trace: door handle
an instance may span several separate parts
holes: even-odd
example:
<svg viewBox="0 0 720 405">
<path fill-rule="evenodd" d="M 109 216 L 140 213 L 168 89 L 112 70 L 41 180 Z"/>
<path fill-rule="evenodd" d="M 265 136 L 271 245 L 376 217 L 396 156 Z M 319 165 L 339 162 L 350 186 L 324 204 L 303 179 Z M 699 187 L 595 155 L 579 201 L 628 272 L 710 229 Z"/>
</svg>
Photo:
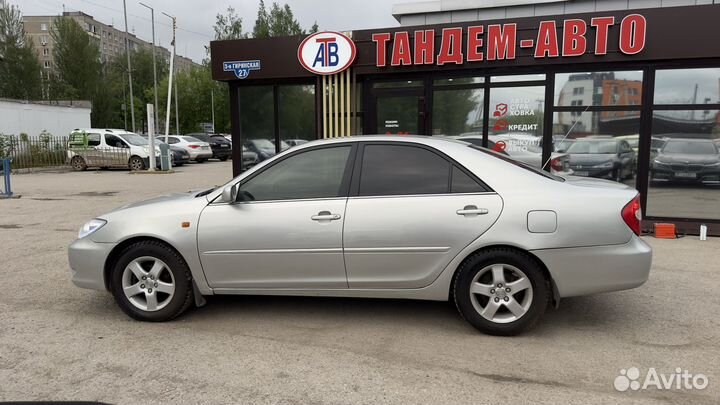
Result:
<svg viewBox="0 0 720 405">
<path fill-rule="evenodd" d="M 477 206 L 471 205 L 467 205 L 469 206 L 466 206 L 462 209 L 456 211 L 457 215 L 470 216 L 481 215 L 485 215 L 489 213 L 489 210 L 484 208 L 478 208 Z"/>
<path fill-rule="evenodd" d="M 339 220 L 342 216 L 338 214 L 333 214 L 328 211 L 322 211 L 317 214 L 318 215 L 311 216 L 311 219 L 315 221 L 328 221 Z"/>
</svg>

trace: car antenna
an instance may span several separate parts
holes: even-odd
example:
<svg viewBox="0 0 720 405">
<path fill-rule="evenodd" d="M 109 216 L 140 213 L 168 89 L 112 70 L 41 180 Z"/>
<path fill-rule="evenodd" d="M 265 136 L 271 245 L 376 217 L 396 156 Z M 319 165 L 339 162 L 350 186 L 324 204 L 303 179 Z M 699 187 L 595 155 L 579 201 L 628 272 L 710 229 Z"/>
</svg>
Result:
<svg viewBox="0 0 720 405">
<path fill-rule="evenodd" d="M 560 142 L 560 143 L 564 142 L 569 135 L 572 131 L 579 121 L 575 121 L 571 127 L 569 129 Z M 542 169 L 545 169 L 552 159 L 552 156 L 543 164 Z M 587 112 L 590 107 L 590 105 L 589 105 L 580 113 L 582 114 L 586 112 Z"/>
</svg>

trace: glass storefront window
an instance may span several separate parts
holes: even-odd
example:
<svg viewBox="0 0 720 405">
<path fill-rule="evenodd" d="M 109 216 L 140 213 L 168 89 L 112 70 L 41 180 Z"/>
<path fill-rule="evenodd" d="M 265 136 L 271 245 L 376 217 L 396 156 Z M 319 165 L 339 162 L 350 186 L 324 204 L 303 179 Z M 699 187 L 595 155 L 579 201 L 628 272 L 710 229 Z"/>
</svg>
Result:
<svg viewBox="0 0 720 405">
<path fill-rule="evenodd" d="M 469 132 L 482 132 L 483 122 L 484 98 L 484 89 L 465 89 L 457 90 L 435 90 L 433 94 L 432 128 L 432 135 L 458 135 Z"/>
<path fill-rule="evenodd" d="M 720 219 L 720 152 L 720 111 L 712 110 L 674 111 L 655 111 L 653 115 L 648 194 L 646 212 L 647 216 L 716 219 Z"/>
<path fill-rule="evenodd" d="M 579 176 L 610 179 L 635 187 L 636 182 L 640 120 L 640 111 L 604 111 L 602 112 L 555 112 L 553 118 L 553 145 L 556 156 L 568 159 L 570 168 L 575 176 Z"/>
<path fill-rule="evenodd" d="M 624 106 L 641 105 L 643 75 L 643 71 L 618 71 L 616 72 L 592 72 L 561 74 L 557 74 L 555 78 L 555 96 L 554 105 L 567 107 L 574 106 L 580 107 L 587 106 L 607 106 L 620 105 Z"/>
<path fill-rule="evenodd" d="M 720 68 L 704 68 L 700 69 L 688 69 L 656 70 L 654 101 L 655 104 L 705 104 L 720 103 Z"/>
<path fill-rule="evenodd" d="M 520 75 L 498 76 L 493 76 L 491 79 L 491 83 L 513 82 L 524 81 L 541 81 L 546 79 L 546 74 L 527 74 L 525 75 Z"/>
<path fill-rule="evenodd" d="M 484 83 L 484 77 L 461 77 L 457 78 L 438 79 L 433 81 L 433 86 L 450 86 L 461 85 L 476 84 L 480 84 Z"/>
<path fill-rule="evenodd" d="M 530 87 L 499 87 L 490 89 L 489 128 L 488 147 L 498 152 L 503 153 L 514 159 L 531 165 L 538 168 L 543 167 L 542 156 L 542 141 L 544 114 L 545 92 L 545 86 L 534 86 Z"/>
<path fill-rule="evenodd" d="M 247 150 L 258 156 L 256 159 L 259 162 L 267 159 L 275 155 L 276 151 L 274 143 L 274 111 L 273 86 L 244 86 L 239 89 L 241 132 L 241 137 Z"/>
<path fill-rule="evenodd" d="M 420 120 L 419 109 L 420 97 L 411 95 L 409 96 L 385 96 L 377 98 L 377 133 L 380 134 L 404 135 L 419 134 L 420 126 Z"/>
<path fill-rule="evenodd" d="M 420 87 L 424 86 L 424 80 L 403 80 L 401 81 L 381 81 L 373 83 L 373 88 L 377 89 L 384 88 L 399 88 L 416 87 Z"/>
<path fill-rule="evenodd" d="M 278 116 L 279 132 L 281 143 L 281 150 L 298 145 L 317 138 L 315 124 L 315 85 L 283 85 L 278 87 L 278 103 L 279 107 Z"/>
</svg>

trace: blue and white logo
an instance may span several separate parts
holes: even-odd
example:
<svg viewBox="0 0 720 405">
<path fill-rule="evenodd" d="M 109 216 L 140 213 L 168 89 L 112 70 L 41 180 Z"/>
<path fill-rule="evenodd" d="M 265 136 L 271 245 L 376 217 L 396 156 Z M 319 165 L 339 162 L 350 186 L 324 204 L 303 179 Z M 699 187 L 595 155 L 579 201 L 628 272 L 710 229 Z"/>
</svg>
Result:
<svg viewBox="0 0 720 405">
<path fill-rule="evenodd" d="M 260 60 L 252 60 L 248 61 L 239 61 L 223 62 L 223 71 L 231 71 L 235 73 L 236 77 L 240 79 L 244 79 L 248 77 L 251 71 L 261 69 L 261 64 Z"/>
</svg>

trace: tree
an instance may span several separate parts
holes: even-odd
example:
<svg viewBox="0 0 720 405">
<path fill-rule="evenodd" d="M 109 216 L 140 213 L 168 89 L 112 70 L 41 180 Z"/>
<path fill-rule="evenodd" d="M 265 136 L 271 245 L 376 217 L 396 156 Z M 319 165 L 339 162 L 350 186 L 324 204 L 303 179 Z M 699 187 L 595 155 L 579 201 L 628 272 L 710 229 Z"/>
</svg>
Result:
<svg viewBox="0 0 720 405">
<path fill-rule="evenodd" d="M 75 20 L 69 17 L 60 17 L 55 20 L 51 34 L 54 44 L 53 52 L 54 60 L 55 85 L 51 85 L 51 96 L 56 99 L 63 98 L 76 98 L 92 100 L 96 93 L 101 80 L 102 66 L 100 60 L 100 53 L 98 45 L 81 27 Z"/>
<path fill-rule="evenodd" d="M 221 14 L 216 14 L 216 23 L 214 27 L 215 35 L 215 40 L 229 40 L 246 38 L 246 34 L 243 34 L 242 25 L 242 19 L 237 14 L 235 10 L 232 6 L 228 6 L 225 15 Z"/>
<path fill-rule="evenodd" d="M 22 17 L 18 8 L 13 5 L 0 8 L 0 79 L 0 97 L 20 99 L 35 99 L 41 97 L 41 67 L 30 42 L 25 40 Z"/>
<path fill-rule="evenodd" d="M 265 38 L 289 35 L 305 35 L 306 33 L 301 27 L 299 23 L 295 18 L 290 6 L 286 4 L 282 7 L 276 2 L 273 3 L 268 13 L 263 0 L 259 3 L 258 17 L 253 30 L 253 38 Z M 317 24 L 315 24 L 312 29 L 317 30 Z"/>
</svg>

